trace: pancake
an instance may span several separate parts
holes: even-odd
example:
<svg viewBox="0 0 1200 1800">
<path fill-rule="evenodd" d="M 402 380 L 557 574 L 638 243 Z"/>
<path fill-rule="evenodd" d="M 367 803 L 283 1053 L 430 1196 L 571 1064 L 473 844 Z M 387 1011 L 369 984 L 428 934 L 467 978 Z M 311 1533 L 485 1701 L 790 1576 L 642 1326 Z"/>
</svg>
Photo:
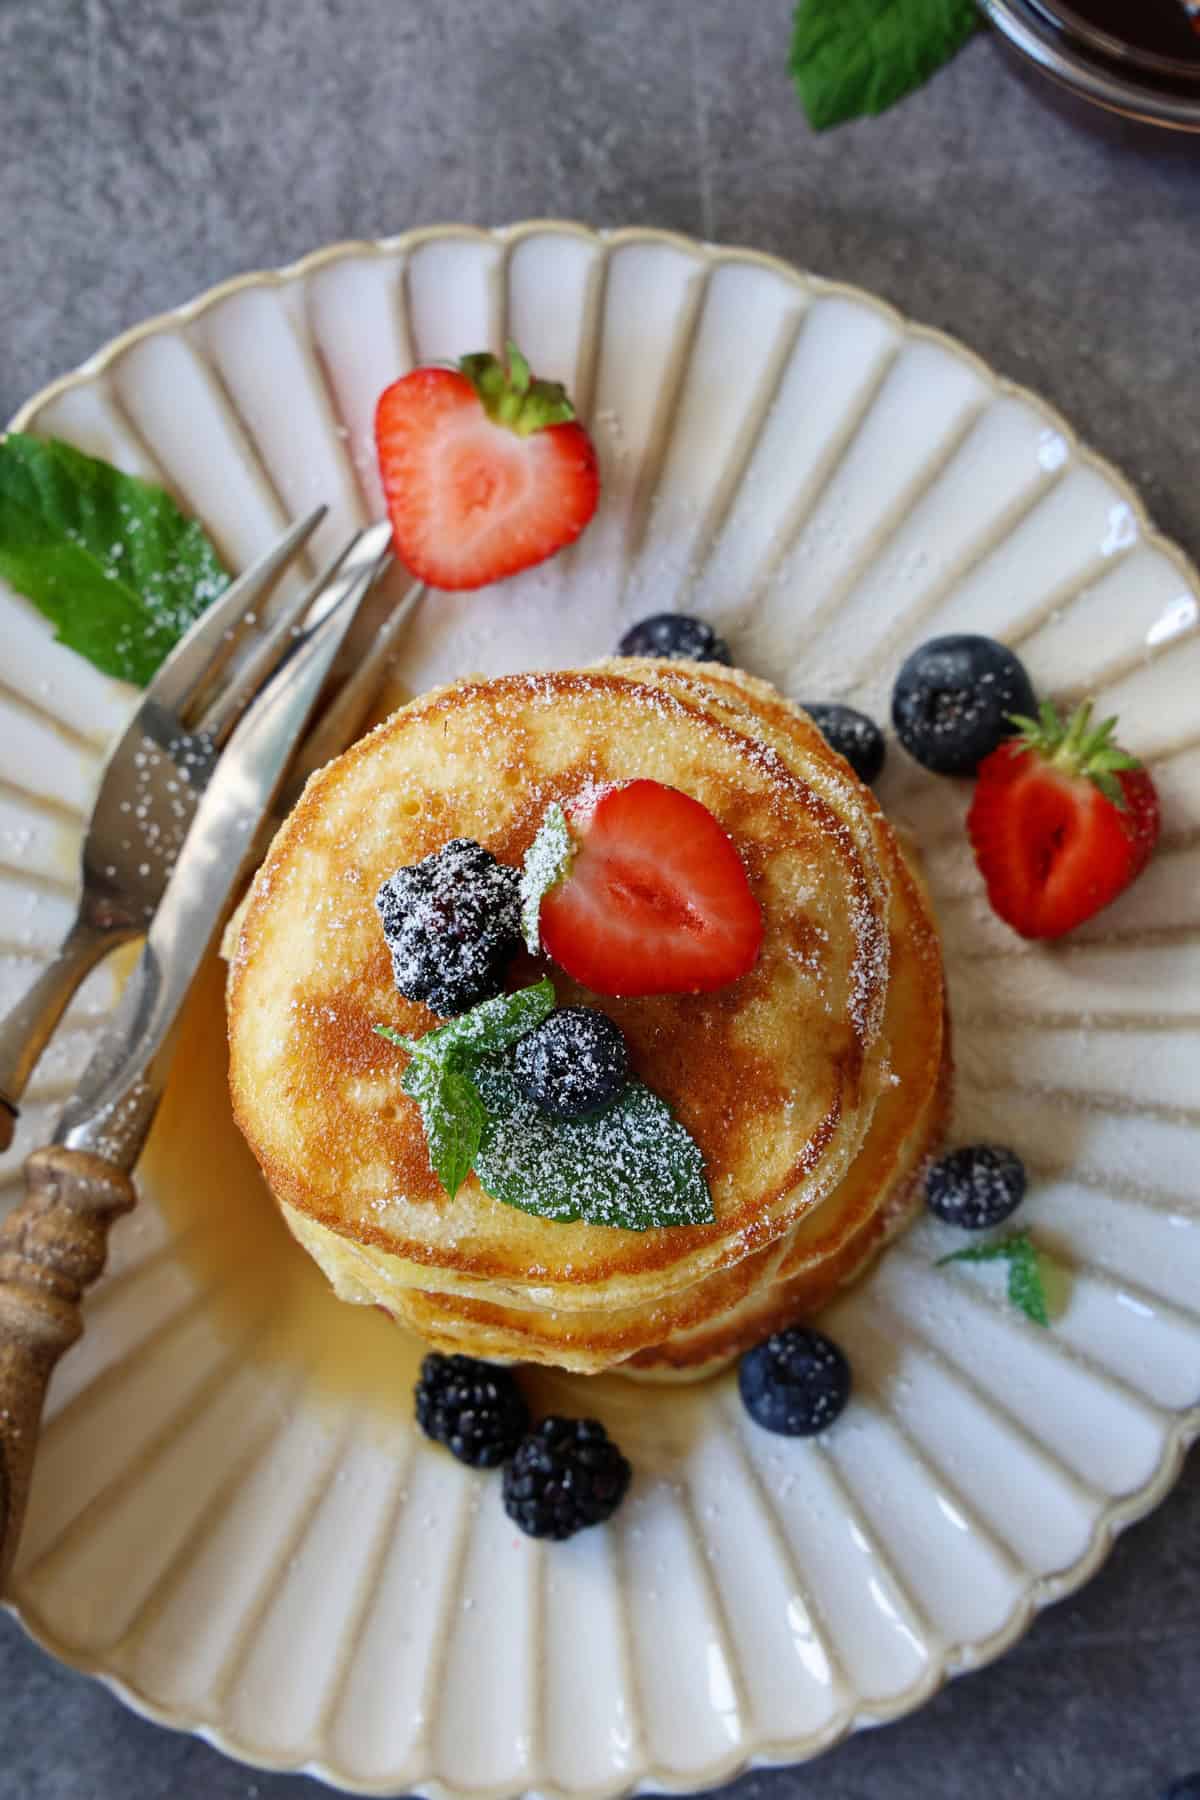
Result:
<svg viewBox="0 0 1200 1800">
<path fill-rule="evenodd" d="M 620 1372 L 660 1378 L 703 1376 L 784 1323 L 811 1317 L 859 1274 L 921 1204 L 925 1164 L 942 1136 L 949 1095 L 949 1063 L 940 952 L 927 897 L 892 831 L 880 832 L 880 846 L 893 881 L 890 972 L 884 1028 L 889 1044 L 890 1074 L 863 1145 L 838 1189 L 777 1243 L 651 1307 L 573 1312 L 536 1311 L 408 1290 L 392 1297 L 398 1316 L 441 1348 L 463 1350 L 494 1359 L 544 1361 L 591 1373 L 620 1358 Z"/>
<path fill-rule="evenodd" d="M 595 1316 L 656 1307 L 719 1275 L 727 1282 L 690 1306 L 736 1305 L 777 1271 L 788 1233 L 840 1188 L 891 1085 L 885 1029 L 893 885 L 878 807 L 807 720 L 784 702 L 773 726 L 762 683 L 741 687 L 730 672 L 620 662 L 602 669 L 459 683 L 411 703 L 312 780 L 257 876 L 236 933 L 229 987 L 231 1084 L 236 1116 L 292 1226 L 346 1297 L 386 1304 L 403 1315 L 406 1294 L 555 1315 L 578 1313 L 581 1332 Z M 554 972 L 559 1001 L 600 1004 L 623 1026 L 635 1071 L 675 1109 L 704 1152 L 717 1217 L 713 1225 L 640 1232 L 551 1223 L 492 1201 L 471 1177 L 451 1202 L 432 1175 L 416 1109 L 398 1088 L 404 1057 L 373 1034 L 376 1021 L 415 1036 L 436 1022 L 422 1007 L 398 998 L 372 899 L 384 878 L 459 835 L 477 838 L 507 862 L 518 863 L 550 801 L 566 799 L 586 784 L 644 776 L 677 785 L 709 806 L 737 844 L 764 913 L 764 947 L 754 971 L 716 994 L 597 1001 Z M 606 1343 L 590 1366 L 631 1354 Z M 514 986 L 536 977 L 540 965 L 514 968 Z"/>
</svg>

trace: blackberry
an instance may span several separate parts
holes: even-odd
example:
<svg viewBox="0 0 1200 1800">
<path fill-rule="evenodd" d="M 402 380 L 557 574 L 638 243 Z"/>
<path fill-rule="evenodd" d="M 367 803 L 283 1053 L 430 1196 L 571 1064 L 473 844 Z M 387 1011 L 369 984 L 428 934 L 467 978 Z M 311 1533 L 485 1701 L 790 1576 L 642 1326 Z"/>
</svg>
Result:
<svg viewBox="0 0 1200 1800">
<path fill-rule="evenodd" d="M 633 657 L 650 657 L 732 664 L 732 657 L 728 646 L 706 622 L 686 614 L 664 613 L 645 618 L 630 628 L 619 641 L 618 655 Z"/>
<path fill-rule="evenodd" d="M 742 1357 L 739 1369 L 739 1387 L 743 1403 L 753 1420 L 765 1429 L 782 1435 L 804 1437 L 822 1432 L 834 1423 L 848 1402 L 851 1385 L 850 1367 L 842 1350 L 822 1333 L 804 1326 L 793 1326 L 772 1335 Z"/>
<path fill-rule="evenodd" d="M 444 1017 L 463 1012 L 502 991 L 506 967 L 520 943 L 519 870 L 498 862 L 491 852 L 472 840 L 457 838 L 417 863 L 399 869 L 378 889 L 376 904 L 391 953 L 396 987 L 406 999 L 423 1002 Z"/>
<path fill-rule="evenodd" d="M 631 1467 L 598 1420 L 551 1417 L 544 1419 L 521 1443 L 503 1475 L 503 1498 L 506 1513 L 522 1531 L 534 1538 L 566 1539 L 581 1529 L 606 1521 L 620 1505 L 631 1481 Z"/>
<path fill-rule="evenodd" d="M 431 1352 L 424 1358 L 416 1390 L 416 1418 L 427 1436 L 444 1445 L 458 1460 L 478 1468 L 494 1468 L 508 1459 L 515 1451 L 530 1423 L 529 1409 L 510 1371 L 461 1354 L 447 1355 Z"/>
<path fill-rule="evenodd" d="M 514 1054 L 514 1072 L 519 1089 L 546 1114 L 561 1121 L 587 1117 L 610 1105 L 623 1092 L 628 1080 L 628 1052 L 620 1027 L 604 1013 L 589 1007 L 568 1007 L 554 1011 L 538 1027 L 519 1040 Z"/>
<path fill-rule="evenodd" d="M 1029 676 L 1018 658 L 1008 648 L 984 636 L 957 635 L 934 638 L 913 652 L 902 665 L 893 690 L 892 717 L 898 737 L 911 756 L 936 774 L 972 775 L 982 761 L 1017 729 L 1010 721 L 1009 714 L 1034 715 L 1038 707 Z"/>
<path fill-rule="evenodd" d="M 926 1197 L 929 1210 L 945 1223 L 971 1231 L 985 1230 L 1004 1222 L 1020 1204 L 1026 1190 L 1026 1174 L 1021 1160 L 1010 1149 L 978 1144 L 955 1150 L 932 1165 L 926 1178 Z"/>
<path fill-rule="evenodd" d="M 872 719 L 853 708 L 834 702 L 800 702 L 803 707 L 832 748 L 842 755 L 865 784 L 872 784 L 881 772 L 885 758 L 885 742 L 882 732 Z"/>
<path fill-rule="evenodd" d="M 1200 1770 L 1172 1783 L 1163 1796 L 1163 1800 L 1200 1800 Z"/>
</svg>

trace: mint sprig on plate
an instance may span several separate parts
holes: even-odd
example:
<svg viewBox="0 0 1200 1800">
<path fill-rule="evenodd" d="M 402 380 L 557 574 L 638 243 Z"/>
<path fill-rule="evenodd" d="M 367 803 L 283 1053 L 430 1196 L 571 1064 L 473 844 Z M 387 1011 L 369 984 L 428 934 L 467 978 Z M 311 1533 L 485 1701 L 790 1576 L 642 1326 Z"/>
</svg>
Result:
<svg viewBox="0 0 1200 1800">
<path fill-rule="evenodd" d="M 800 0 L 795 14 L 789 67 L 800 99 L 811 124 L 820 131 L 860 115 L 881 113 L 925 81 L 966 43 L 981 22 L 973 0 Z"/>
<path fill-rule="evenodd" d="M 567 1122 L 550 1119 L 523 1095 L 516 1081 L 512 1053 L 517 1042 L 549 1015 L 556 1003 L 548 977 L 530 987 L 489 1000 L 421 1037 L 412 1039 L 383 1024 L 375 1032 L 411 1054 L 400 1087 L 419 1105 L 433 1171 L 452 1198 L 473 1169 L 486 1193 L 503 1203 L 558 1222 L 577 1221 L 632 1230 L 712 1222 L 715 1217 L 700 1148 L 662 1100 L 641 1083 L 632 1080 L 615 1103 L 597 1116 Z"/>
<path fill-rule="evenodd" d="M 11 433 L 0 442 L 0 575 L 53 623 L 57 639 L 108 674 L 144 687 L 189 626 L 224 589 L 229 579 L 202 527 L 183 513 L 167 492 L 56 440 L 44 442 L 28 434 Z"/>
<path fill-rule="evenodd" d="M 1038 1326 L 1049 1327 L 1049 1314 L 1042 1262 L 1050 1261 L 1044 1252 L 1036 1246 L 1027 1230 L 1022 1229 L 1001 1240 L 967 1247 L 938 1259 L 937 1267 L 954 1262 L 984 1262 L 1002 1260 L 1008 1263 L 1007 1295 L 1011 1304 Z"/>
<path fill-rule="evenodd" d="M 527 948 L 532 956 L 540 953 L 540 909 L 543 896 L 568 873 L 573 855 L 573 846 L 564 810 L 559 802 L 552 802 L 547 809 L 540 827 L 524 858 L 520 882 L 521 918 L 522 933 Z"/>
</svg>

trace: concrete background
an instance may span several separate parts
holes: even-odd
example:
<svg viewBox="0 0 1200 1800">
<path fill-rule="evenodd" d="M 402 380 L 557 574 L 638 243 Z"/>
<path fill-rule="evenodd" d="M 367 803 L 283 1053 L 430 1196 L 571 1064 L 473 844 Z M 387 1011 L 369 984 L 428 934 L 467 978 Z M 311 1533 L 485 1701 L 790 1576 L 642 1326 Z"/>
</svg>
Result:
<svg viewBox="0 0 1200 1800">
<path fill-rule="evenodd" d="M 775 252 L 822 273 L 867 285 L 920 319 L 952 330 L 1005 373 L 1041 391 L 1139 484 L 1160 524 L 1199 553 L 1200 143 L 1116 136 L 1066 119 L 1017 78 L 986 36 L 894 113 L 815 138 L 795 105 L 785 73 L 791 6 L 781 0 L 286 0 L 0 0 L 0 321 L 0 417 L 118 331 L 232 274 L 285 261 L 327 242 L 445 220 L 500 223 L 528 216 L 569 215 L 600 225 L 648 223 Z M 1200 1761 L 1200 1464 L 1195 1457 L 1171 1501 L 1120 1543 L 1108 1567 L 1083 1594 L 1051 1611 L 1003 1663 L 954 1685 L 912 1720 L 857 1738 L 814 1766 L 748 1777 L 735 1790 L 745 1800 L 961 1800 L 1022 1793 L 1048 1800 L 1147 1800 Z M 264 1776 L 135 1719 L 99 1686 L 55 1666 L 0 1619 L 0 1800 L 298 1800 L 317 1791 L 305 1778 Z"/>
</svg>

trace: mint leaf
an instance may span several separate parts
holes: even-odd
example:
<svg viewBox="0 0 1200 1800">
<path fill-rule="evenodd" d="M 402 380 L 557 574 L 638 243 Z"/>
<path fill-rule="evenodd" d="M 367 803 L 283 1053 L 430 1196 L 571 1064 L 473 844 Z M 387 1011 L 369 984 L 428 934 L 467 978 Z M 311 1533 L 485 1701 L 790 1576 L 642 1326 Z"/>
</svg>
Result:
<svg viewBox="0 0 1200 1800">
<path fill-rule="evenodd" d="M 0 574 L 54 623 L 56 638 L 107 674 L 144 686 L 191 623 L 226 586 L 228 578 L 200 524 L 186 517 L 167 493 L 59 441 L 46 442 L 14 432 L 0 442 Z"/>
<path fill-rule="evenodd" d="M 538 1025 L 553 1008 L 555 998 L 552 982 L 547 978 L 524 989 L 489 1000 L 414 1040 L 383 1024 L 373 1027 L 377 1034 L 411 1054 L 400 1087 L 419 1107 L 429 1149 L 430 1165 L 451 1199 L 466 1178 L 478 1151 L 485 1122 L 484 1107 L 472 1076 L 475 1057 L 505 1049 Z"/>
<path fill-rule="evenodd" d="M 985 1262 L 999 1260 L 1008 1260 L 1011 1254 L 1012 1237 L 1001 1241 L 972 1245 L 937 1259 L 935 1266 L 940 1267 L 956 1262 Z"/>
<path fill-rule="evenodd" d="M 486 1192 L 506 1204 L 560 1222 L 577 1220 L 634 1230 L 709 1222 L 715 1217 L 699 1147 L 661 1099 L 635 1080 L 606 1112 L 589 1119 L 566 1122 L 551 1119 L 521 1093 L 515 1078 L 512 1051 L 516 1043 L 551 1013 L 555 1000 L 552 982 L 546 978 L 524 989 L 489 1000 L 419 1038 L 411 1039 L 383 1024 L 373 1027 L 379 1035 L 410 1053 L 400 1087 L 420 1108 L 432 1168 L 452 1198 L 472 1168 Z"/>
<path fill-rule="evenodd" d="M 505 1049 L 540 1024 L 555 1007 L 553 982 L 548 977 L 513 993 L 502 994 L 480 1004 L 421 1037 L 410 1046 L 415 1056 L 438 1061 L 453 1059 L 458 1067 L 465 1060 Z"/>
<path fill-rule="evenodd" d="M 820 131 L 861 114 L 879 114 L 921 84 L 965 44 L 980 22 L 973 0 L 801 0 L 796 8 L 789 66 L 800 99 L 811 124 Z"/>
<path fill-rule="evenodd" d="M 631 1081 L 622 1096 L 607 1110 L 592 1118 L 566 1122 L 549 1119 L 518 1088 L 510 1054 L 482 1059 L 474 1077 L 487 1114 L 481 1145 L 475 1157 L 474 1170 L 485 1191 L 501 1202 L 558 1222 L 585 1221 L 591 1224 L 635 1230 L 706 1223 L 715 1218 L 700 1149 L 663 1101 L 638 1081 Z"/>
<path fill-rule="evenodd" d="M 1022 1241 L 1015 1241 L 1009 1263 L 1008 1286 L 1008 1300 L 1033 1322 L 1043 1327 L 1049 1327 L 1049 1314 L 1041 1264 L 1041 1255 L 1026 1234 L 1021 1234 Z"/>
<path fill-rule="evenodd" d="M 431 1167 L 452 1199 L 469 1173 L 480 1142 L 484 1121 L 483 1104 L 469 1075 L 455 1066 L 452 1056 L 418 1055 L 420 1040 L 409 1039 L 388 1026 L 376 1025 L 373 1030 L 379 1035 L 410 1052 L 410 1061 L 401 1078 L 401 1089 L 417 1103 L 423 1121 Z"/>
<path fill-rule="evenodd" d="M 1042 1263 L 1045 1255 L 1034 1243 L 1026 1229 L 1011 1234 L 1005 1239 L 968 1247 L 938 1259 L 937 1267 L 954 1262 L 982 1262 L 1003 1260 L 1008 1263 L 1007 1295 L 1010 1303 L 1041 1327 L 1049 1326 L 1049 1313 L 1045 1289 Z"/>
<path fill-rule="evenodd" d="M 544 894 L 568 873 L 573 853 L 573 846 L 564 811 L 560 803 L 554 802 L 548 807 L 535 839 L 525 854 L 520 883 L 522 933 L 527 948 L 532 955 L 540 954 L 540 906 Z"/>
<path fill-rule="evenodd" d="M 425 1131 L 431 1167 L 449 1196 L 453 1198 L 469 1173 L 479 1148 L 485 1121 L 484 1107 L 471 1077 L 448 1063 L 413 1056 L 401 1080 L 401 1088 L 418 1103 Z"/>
</svg>

